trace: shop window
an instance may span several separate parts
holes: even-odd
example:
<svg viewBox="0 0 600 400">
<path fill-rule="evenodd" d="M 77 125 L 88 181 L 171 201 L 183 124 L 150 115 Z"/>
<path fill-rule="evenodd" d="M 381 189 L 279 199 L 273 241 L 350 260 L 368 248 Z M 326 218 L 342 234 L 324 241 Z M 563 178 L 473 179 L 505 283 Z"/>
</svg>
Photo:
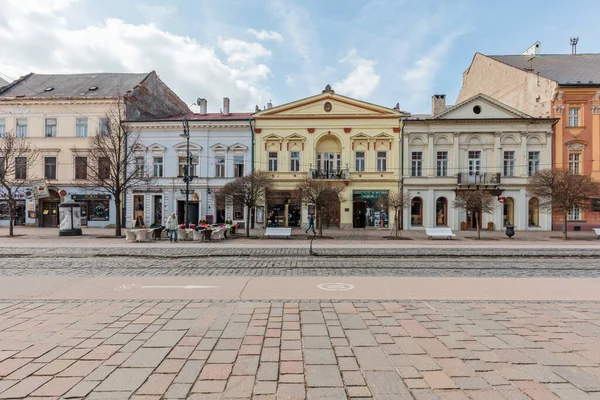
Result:
<svg viewBox="0 0 600 400">
<path fill-rule="evenodd" d="M 579 221 L 581 218 L 581 210 L 579 206 L 574 206 L 570 208 L 568 216 L 568 219 L 572 221 Z"/>
<path fill-rule="evenodd" d="M 27 178 L 27 158 L 25 157 L 16 157 L 15 160 L 15 179 L 24 180 Z"/>
<path fill-rule="evenodd" d="M 377 171 L 380 172 L 386 172 L 387 170 L 387 152 L 377 152 Z"/>
<path fill-rule="evenodd" d="M 377 227 L 381 228 L 389 226 L 388 203 L 388 197 L 389 195 L 387 191 L 362 191 L 353 193 L 353 228 Z"/>
<path fill-rule="evenodd" d="M 579 108 L 575 107 L 571 107 L 568 111 L 568 126 L 571 127 L 578 127 L 579 125 Z"/>
<path fill-rule="evenodd" d="M 528 175 L 531 176 L 538 172 L 540 169 L 540 152 L 538 151 L 532 151 L 528 152 Z"/>
<path fill-rule="evenodd" d="M 528 224 L 530 227 L 534 227 L 539 226 L 539 200 L 536 198 L 531 198 L 529 201 L 529 208 L 528 212 L 529 216 L 528 220 Z"/>
<path fill-rule="evenodd" d="M 365 170 L 365 166 L 366 162 L 365 153 L 364 151 L 359 151 L 355 152 L 355 171 L 358 172 L 364 172 Z"/>
<path fill-rule="evenodd" d="M 45 157 L 44 160 L 44 177 L 47 179 L 53 180 L 57 179 L 56 161 L 56 157 Z"/>
<path fill-rule="evenodd" d="M 234 177 L 243 177 L 244 175 L 244 156 L 234 156 Z"/>
<path fill-rule="evenodd" d="M 80 180 L 86 180 L 87 178 L 87 157 L 75 157 L 75 179 Z"/>
<path fill-rule="evenodd" d="M 516 175 L 515 174 L 515 151 L 504 151 L 504 162 L 503 175 L 508 177 Z"/>
<path fill-rule="evenodd" d="M 224 178 L 225 176 L 225 156 L 220 156 L 220 155 L 215 157 L 215 177 L 218 178 Z"/>
<path fill-rule="evenodd" d="M 153 157 L 153 176 L 156 177 L 163 177 L 164 173 L 164 161 L 163 157 Z"/>
<path fill-rule="evenodd" d="M 300 152 L 294 151 L 290 153 L 290 171 L 293 172 L 299 172 L 300 170 Z"/>
<path fill-rule="evenodd" d="M 269 152 L 268 155 L 268 171 L 271 172 L 277 172 L 278 170 L 278 153 L 276 152 Z"/>
<path fill-rule="evenodd" d="M 414 226 L 421 226 L 423 223 L 423 203 L 421 198 L 420 197 L 416 197 L 412 199 L 411 204 L 411 225 Z"/>
<path fill-rule="evenodd" d="M 28 136 L 27 122 L 27 119 L 21 119 L 21 118 L 16 120 L 16 136 L 22 138 L 24 138 Z"/>
<path fill-rule="evenodd" d="M 448 174 L 448 152 L 446 151 L 439 151 L 437 152 L 437 156 L 436 175 L 439 176 L 447 176 Z"/>
<path fill-rule="evenodd" d="M 56 137 L 57 135 L 57 119 L 55 118 L 46 118 L 45 121 L 45 137 Z"/>
<path fill-rule="evenodd" d="M 110 200 L 94 200 L 89 202 L 89 207 L 88 220 L 95 221 L 109 221 L 110 217 Z"/>
<path fill-rule="evenodd" d="M 86 118 L 77 118 L 76 121 L 76 136 L 79 137 L 87 137 L 88 135 L 88 119 Z"/>
<path fill-rule="evenodd" d="M 448 205 L 447 200 L 445 197 L 441 197 L 437 199 L 436 204 L 436 226 L 447 226 L 448 224 L 447 217 L 447 213 Z"/>
<path fill-rule="evenodd" d="M 572 174 L 580 174 L 581 170 L 580 171 L 580 166 L 581 154 L 579 153 L 570 153 L 569 155 L 569 159 L 568 163 L 569 167 L 569 173 Z"/>
<path fill-rule="evenodd" d="M 243 220 L 244 218 L 244 207 L 243 198 L 241 197 L 233 197 L 233 218 L 236 220 Z"/>
<path fill-rule="evenodd" d="M 514 225 L 514 211 L 515 213 L 514 204 L 514 199 L 510 197 L 506 197 L 503 204 L 503 216 L 504 226 L 510 225 Z"/>
</svg>

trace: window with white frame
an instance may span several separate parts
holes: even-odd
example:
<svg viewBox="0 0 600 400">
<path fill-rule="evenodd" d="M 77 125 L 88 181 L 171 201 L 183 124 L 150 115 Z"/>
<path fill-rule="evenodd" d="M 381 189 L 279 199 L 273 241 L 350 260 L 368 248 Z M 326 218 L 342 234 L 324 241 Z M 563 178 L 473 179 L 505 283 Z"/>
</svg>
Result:
<svg viewBox="0 0 600 400">
<path fill-rule="evenodd" d="M 76 137 L 87 137 L 88 135 L 88 119 L 86 118 L 77 118 L 76 121 Z"/>
<path fill-rule="evenodd" d="M 27 119 L 21 118 L 20 118 L 16 120 L 16 136 L 22 138 L 24 138 L 28 136 L 27 123 Z"/>
<path fill-rule="evenodd" d="M 540 169 L 540 152 L 538 151 L 532 151 L 528 152 L 528 175 L 531 176 L 538 172 Z"/>
<path fill-rule="evenodd" d="M 5 137 L 6 135 L 6 130 L 5 119 L 0 119 L 0 137 Z"/>
<path fill-rule="evenodd" d="M 386 172 L 387 170 L 387 152 L 377 152 L 377 171 L 380 172 Z"/>
<path fill-rule="evenodd" d="M 436 175 L 439 176 L 447 176 L 448 174 L 448 151 L 438 151 L 437 153 L 436 160 L 437 164 L 436 165 Z"/>
<path fill-rule="evenodd" d="M 568 111 L 568 126 L 571 127 L 575 127 L 579 126 L 579 113 L 580 109 L 576 107 L 570 107 Z"/>
<path fill-rule="evenodd" d="M 572 221 L 579 221 L 581 218 L 581 210 L 579 206 L 574 206 L 570 208 L 569 211 L 568 219 Z"/>
<path fill-rule="evenodd" d="M 291 153 L 290 151 L 290 171 L 293 172 L 299 172 L 300 170 L 300 152 L 296 151 L 292 151 Z"/>
<path fill-rule="evenodd" d="M 503 175 L 506 176 L 514 176 L 515 174 L 515 151 L 504 151 L 503 168 Z"/>
<path fill-rule="evenodd" d="M 268 171 L 271 172 L 277 172 L 278 170 L 278 153 L 276 152 L 269 152 L 268 155 Z"/>
<path fill-rule="evenodd" d="M 145 158 L 143 157 L 136 157 L 135 160 L 135 167 L 136 165 L 135 175 L 140 178 L 143 178 L 145 175 Z"/>
<path fill-rule="evenodd" d="M 215 156 L 215 177 L 220 178 L 224 178 L 225 176 L 225 156 L 223 155 L 219 155 Z"/>
<path fill-rule="evenodd" d="M 153 176 L 156 177 L 163 177 L 164 171 L 164 158 L 162 157 L 153 157 Z"/>
<path fill-rule="evenodd" d="M 244 175 L 244 156 L 242 155 L 234 155 L 234 177 L 243 177 Z"/>
<path fill-rule="evenodd" d="M 472 176 L 473 175 L 480 175 L 481 173 L 481 151 L 468 151 L 468 174 Z"/>
<path fill-rule="evenodd" d="M 57 161 L 56 157 L 45 157 L 44 160 L 44 178 L 46 179 L 53 180 L 57 179 Z"/>
<path fill-rule="evenodd" d="M 580 174 L 580 162 L 581 154 L 579 153 L 570 153 L 569 156 L 568 164 L 569 168 L 569 173 L 572 174 Z"/>
<path fill-rule="evenodd" d="M 411 155 L 411 176 L 418 177 L 422 176 L 423 174 L 423 153 L 421 152 L 412 152 Z"/>
<path fill-rule="evenodd" d="M 366 155 L 364 151 L 358 151 L 356 152 L 355 153 L 355 171 L 358 172 L 363 172 L 365 171 L 366 161 Z"/>
<path fill-rule="evenodd" d="M 45 137 L 56 137 L 57 135 L 57 119 L 55 118 L 46 118 L 45 121 Z"/>
</svg>

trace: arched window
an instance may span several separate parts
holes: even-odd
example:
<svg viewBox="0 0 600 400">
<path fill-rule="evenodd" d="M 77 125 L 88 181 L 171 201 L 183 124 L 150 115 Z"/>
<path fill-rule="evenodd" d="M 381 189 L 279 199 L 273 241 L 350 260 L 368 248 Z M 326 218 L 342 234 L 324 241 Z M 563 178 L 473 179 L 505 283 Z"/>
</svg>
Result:
<svg viewBox="0 0 600 400">
<path fill-rule="evenodd" d="M 423 206 L 422 200 L 420 197 L 416 197 L 412 199 L 411 206 L 411 225 L 414 226 L 419 226 L 423 224 L 423 209 L 422 204 Z"/>
<path fill-rule="evenodd" d="M 528 225 L 531 227 L 539 226 L 539 202 L 537 198 L 532 198 L 529 200 L 528 221 Z"/>
<path fill-rule="evenodd" d="M 437 199 L 436 204 L 436 226 L 446 226 L 448 225 L 447 214 L 447 200 L 445 197 L 441 197 Z"/>
<path fill-rule="evenodd" d="M 503 211 L 504 217 L 504 226 L 510 225 L 514 225 L 514 199 L 510 197 L 506 197 L 504 203 L 503 207 L 504 213 Z"/>
</svg>

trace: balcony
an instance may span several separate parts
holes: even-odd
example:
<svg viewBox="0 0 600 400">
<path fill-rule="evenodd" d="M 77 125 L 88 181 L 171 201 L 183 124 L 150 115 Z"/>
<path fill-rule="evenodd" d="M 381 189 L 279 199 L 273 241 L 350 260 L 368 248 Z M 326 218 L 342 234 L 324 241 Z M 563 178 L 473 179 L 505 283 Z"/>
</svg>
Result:
<svg viewBox="0 0 600 400">
<path fill-rule="evenodd" d="M 338 180 L 350 180 L 350 173 L 348 168 L 324 170 L 311 168 L 309 171 L 309 179 L 317 179 Z"/>
<path fill-rule="evenodd" d="M 458 173 L 457 177 L 457 181 L 458 185 L 484 185 L 495 186 L 501 183 L 501 173 L 487 173 L 472 175 L 467 174 L 469 173 Z"/>
</svg>

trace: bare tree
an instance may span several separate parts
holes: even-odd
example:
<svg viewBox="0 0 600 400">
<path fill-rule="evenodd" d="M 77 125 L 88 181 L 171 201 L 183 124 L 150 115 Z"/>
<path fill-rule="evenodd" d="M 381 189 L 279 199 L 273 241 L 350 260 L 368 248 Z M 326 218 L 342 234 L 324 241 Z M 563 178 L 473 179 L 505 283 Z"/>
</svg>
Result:
<svg viewBox="0 0 600 400">
<path fill-rule="evenodd" d="M 394 237 L 397 238 L 402 236 L 400 231 L 401 226 L 402 214 L 404 209 L 410 207 L 411 201 L 410 196 L 406 196 L 401 190 L 397 192 L 390 192 L 388 196 L 380 198 L 380 203 L 382 207 L 390 210 L 393 215 L 394 220 L 393 221 L 392 232 Z"/>
<path fill-rule="evenodd" d="M 477 234 L 477 238 L 481 239 L 480 231 L 481 225 L 480 216 L 484 213 L 493 213 L 496 209 L 498 205 L 497 199 L 487 191 L 481 190 L 456 190 L 456 197 L 454 201 L 454 207 L 461 208 L 471 212 L 476 221 Z"/>
<path fill-rule="evenodd" d="M 140 163 L 137 159 L 145 159 L 145 155 L 137 151 L 141 146 L 139 132 L 132 131 L 125 120 L 125 103 L 120 97 L 114 107 L 106 113 L 105 118 L 101 120 L 100 129 L 89 139 L 89 150 L 75 150 L 75 155 L 86 159 L 85 171 L 83 172 L 92 186 L 111 194 L 114 198 L 116 211 L 116 221 L 115 236 L 121 236 L 122 223 L 121 204 L 127 190 L 141 184 L 148 184 L 151 180 L 144 161 Z"/>
<path fill-rule="evenodd" d="M 36 178 L 32 175 L 34 170 L 33 166 L 37 164 L 40 158 L 40 153 L 25 137 L 17 137 L 14 132 L 8 132 L 0 137 L 0 186 L 3 192 L 0 197 L 8 202 L 9 230 L 9 236 L 14 236 L 14 220 L 17 196 L 22 196 L 24 193 L 24 187 L 28 186 L 31 179 Z"/>
<path fill-rule="evenodd" d="M 319 237 L 322 237 L 322 226 L 324 210 L 328 207 L 338 205 L 341 200 L 341 192 L 343 191 L 344 187 L 331 181 L 309 179 L 308 175 L 304 180 L 297 184 L 297 188 L 302 202 L 307 205 L 314 205 L 316 210 L 318 225 Z"/>
<path fill-rule="evenodd" d="M 254 207 L 261 205 L 265 203 L 265 192 L 273 183 L 271 174 L 265 171 L 255 171 L 250 174 L 245 176 L 236 178 L 228 183 L 219 191 L 219 195 L 223 198 L 230 197 L 242 201 L 246 209 L 246 237 L 250 237 L 251 211 Z"/>
<path fill-rule="evenodd" d="M 574 207 L 578 207 L 583 210 L 590 210 L 592 207 L 592 199 L 600 196 L 600 188 L 598 183 L 594 182 L 591 177 L 585 175 L 571 174 L 567 169 L 545 169 L 539 171 L 529 178 L 527 188 L 529 195 L 533 197 L 537 197 L 541 208 L 556 215 L 561 215 L 563 219 L 563 239 L 567 239 L 567 224 L 569 211 Z"/>
</svg>

